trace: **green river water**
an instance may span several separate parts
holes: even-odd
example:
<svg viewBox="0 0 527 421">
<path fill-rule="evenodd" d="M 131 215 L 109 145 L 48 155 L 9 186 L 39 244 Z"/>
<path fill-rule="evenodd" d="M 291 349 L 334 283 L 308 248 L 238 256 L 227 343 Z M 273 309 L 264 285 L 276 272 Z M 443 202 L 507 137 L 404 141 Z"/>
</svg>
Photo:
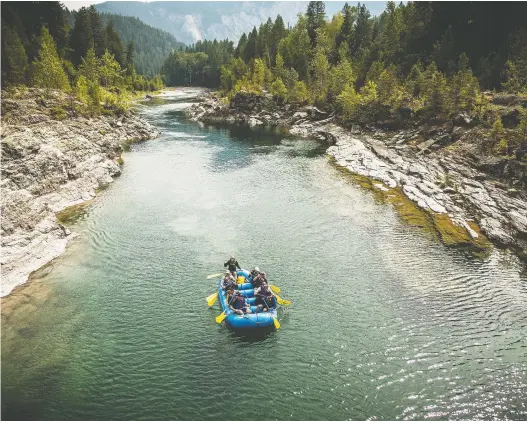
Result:
<svg viewBox="0 0 527 421">
<path fill-rule="evenodd" d="M 134 145 L 125 155 L 124 173 L 89 206 L 72 230 L 78 234 L 65 253 L 42 272 L 38 281 L 44 294 L 2 324 L 2 420 L 76 421 L 99 420 L 423 420 L 527 420 L 527 275 L 512 256 L 496 250 L 483 260 L 446 247 L 400 219 L 390 205 L 382 204 L 333 167 L 324 153 L 326 145 L 281 134 L 233 127 L 209 127 L 186 121 L 181 111 L 191 99 L 182 92 L 159 104 L 140 107 L 140 113 L 163 132 L 158 139 Z M 281 297 L 294 300 L 294 305 L 279 312 L 280 331 L 239 334 L 215 323 L 219 308 L 207 309 L 205 297 L 215 292 L 215 281 L 205 279 L 208 274 L 219 272 L 232 253 L 246 269 L 258 264 L 282 290 Z"/>
</svg>

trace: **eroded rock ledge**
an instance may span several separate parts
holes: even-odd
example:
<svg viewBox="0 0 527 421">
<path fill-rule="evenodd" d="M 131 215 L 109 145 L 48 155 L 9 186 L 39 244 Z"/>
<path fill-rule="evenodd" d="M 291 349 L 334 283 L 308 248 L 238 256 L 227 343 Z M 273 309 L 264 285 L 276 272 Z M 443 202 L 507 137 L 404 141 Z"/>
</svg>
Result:
<svg viewBox="0 0 527 421">
<path fill-rule="evenodd" d="M 393 197 L 403 196 L 411 201 L 417 209 L 427 212 L 442 241 L 449 245 L 470 245 L 480 249 L 489 244 L 486 237 L 499 246 L 513 249 L 523 260 L 527 259 L 527 194 L 525 187 L 527 176 L 526 164 L 516 161 L 501 163 L 501 171 L 497 178 L 493 158 L 479 156 L 473 142 L 473 127 L 460 117 L 447 124 L 422 126 L 389 133 L 372 127 L 367 133 L 359 127 L 347 129 L 338 124 L 336 117 L 314 107 L 292 108 L 289 104 L 281 105 L 268 96 L 259 96 L 248 94 L 236 94 L 228 105 L 213 95 L 206 96 L 202 102 L 191 107 L 186 112 L 195 121 L 243 123 L 253 126 L 262 125 L 278 125 L 287 127 L 292 134 L 326 139 L 331 145 L 326 153 L 334 158 L 336 164 L 352 173 L 372 180 L 371 186 L 386 195 Z"/>
<path fill-rule="evenodd" d="M 121 173 L 121 162 L 122 144 L 156 137 L 158 133 L 154 127 L 130 112 L 120 116 L 101 116 L 90 118 L 59 113 L 67 99 L 63 94 L 56 92 L 46 96 L 41 90 L 30 89 L 2 99 L 2 179 L 1 183 L 2 237 L 2 267 L 1 297 L 9 294 L 15 286 L 25 283 L 30 274 L 62 253 L 70 236 L 70 231 L 58 222 L 56 214 L 71 206 L 80 204 L 95 197 L 96 191 L 112 182 L 114 177 Z"/>
</svg>

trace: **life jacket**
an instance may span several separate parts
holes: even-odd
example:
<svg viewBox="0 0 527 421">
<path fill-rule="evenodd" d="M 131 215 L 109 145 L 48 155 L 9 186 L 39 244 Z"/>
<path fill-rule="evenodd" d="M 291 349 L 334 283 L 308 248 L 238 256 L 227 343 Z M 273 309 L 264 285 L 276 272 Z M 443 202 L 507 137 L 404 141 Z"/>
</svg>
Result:
<svg viewBox="0 0 527 421">
<path fill-rule="evenodd" d="M 231 277 L 227 278 L 229 279 L 223 279 L 222 284 L 225 288 L 226 290 L 230 288 L 234 288 L 236 284 L 235 283 Z"/>
<path fill-rule="evenodd" d="M 253 280 L 252 282 L 254 287 L 260 287 L 264 280 L 264 279 L 260 272 Z"/>
<path fill-rule="evenodd" d="M 243 309 L 245 306 L 245 299 L 243 296 L 239 295 L 236 295 L 231 302 L 231 305 L 236 309 Z"/>
<path fill-rule="evenodd" d="M 230 272 L 236 272 L 236 271 L 238 264 L 236 260 L 232 261 L 233 260 L 228 260 L 224 266 L 227 266 L 228 264 L 228 268 Z"/>
<path fill-rule="evenodd" d="M 266 306 L 270 308 L 275 308 L 277 304 L 276 299 L 274 296 L 275 295 L 270 294 L 272 295 L 262 297 Z"/>
<path fill-rule="evenodd" d="M 273 295 L 272 292 L 268 286 L 266 290 L 262 289 L 260 290 L 258 295 L 260 295 L 262 297 L 269 297 Z"/>
</svg>

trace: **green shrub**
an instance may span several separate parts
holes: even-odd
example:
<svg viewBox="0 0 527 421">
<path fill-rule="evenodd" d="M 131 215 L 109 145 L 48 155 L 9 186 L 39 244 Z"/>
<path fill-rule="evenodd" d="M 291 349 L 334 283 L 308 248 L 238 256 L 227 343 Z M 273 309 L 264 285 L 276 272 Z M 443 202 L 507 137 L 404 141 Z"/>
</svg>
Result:
<svg viewBox="0 0 527 421">
<path fill-rule="evenodd" d="M 51 109 L 50 113 L 53 119 L 58 120 L 63 120 L 67 118 L 67 114 L 65 110 L 60 106 L 55 106 Z"/>
</svg>

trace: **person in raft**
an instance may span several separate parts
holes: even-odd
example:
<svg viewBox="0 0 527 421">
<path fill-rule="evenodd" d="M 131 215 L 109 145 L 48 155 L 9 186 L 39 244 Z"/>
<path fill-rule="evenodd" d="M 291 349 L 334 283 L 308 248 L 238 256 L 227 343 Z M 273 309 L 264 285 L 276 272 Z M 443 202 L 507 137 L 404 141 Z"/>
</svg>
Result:
<svg viewBox="0 0 527 421">
<path fill-rule="evenodd" d="M 266 275 L 265 272 L 260 272 L 256 277 L 252 279 L 252 283 L 255 288 L 258 288 L 262 286 L 262 284 L 267 283 Z"/>
<path fill-rule="evenodd" d="M 251 278 L 251 280 L 254 280 L 260 273 L 259 269 L 257 266 L 253 268 L 250 274 Z"/>
<path fill-rule="evenodd" d="M 226 292 L 226 296 L 227 302 L 230 302 L 231 297 L 236 286 L 236 282 L 233 278 L 232 275 L 229 270 L 226 270 L 224 277 L 222 279 L 221 284 L 221 288 Z"/>
<path fill-rule="evenodd" d="M 238 278 L 237 277 L 237 273 L 236 268 L 240 269 L 241 271 L 241 268 L 239 264 L 234 256 L 231 256 L 231 257 L 228 261 L 224 263 L 224 267 L 228 267 L 229 273 L 230 271 L 233 275 L 234 279 Z"/>
<path fill-rule="evenodd" d="M 236 290 L 230 303 L 230 309 L 234 312 L 239 315 L 242 315 L 251 313 L 250 305 L 247 302 L 241 292 Z"/>
<path fill-rule="evenodd" d="M 272 309 L 276 308 L 277 304 L 276 298 L 269 287 L 267 283 L 263 283 L 260 287 L 256 289 L 254 294 L 257 299 L 258 304 L 257 311 L 261 311 L 266 312 Z"/>
</svg>

